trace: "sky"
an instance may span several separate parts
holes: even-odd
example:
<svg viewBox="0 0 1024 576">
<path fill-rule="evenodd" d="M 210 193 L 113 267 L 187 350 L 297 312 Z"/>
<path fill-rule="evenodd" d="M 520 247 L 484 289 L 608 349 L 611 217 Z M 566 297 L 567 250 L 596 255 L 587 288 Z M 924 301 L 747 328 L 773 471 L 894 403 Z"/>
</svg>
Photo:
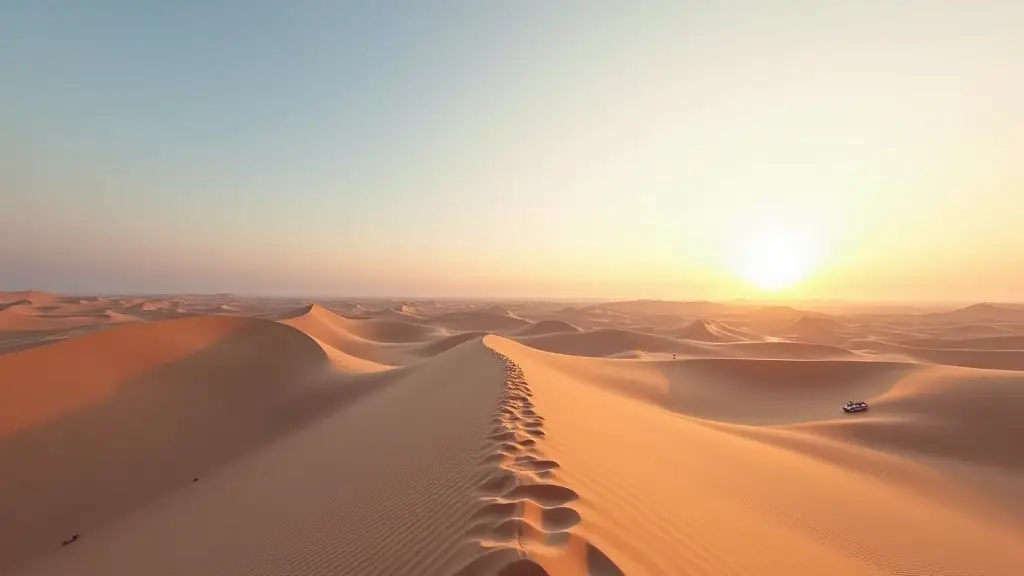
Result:
<svg viewBox="0 0 1024 576">
<path fill-rule="evenodd" d="M 324 1 L 216 0 L 67 2 L 0 0 L 0 287 L 80 293 L 213 292 L 324 296 L 593 297 L 691 299 L 754 297 L 953 301 L 1024 300 L 1024 5 L 1011 0 L 825 2 L 807 0 L 691 1 Z"/>
</svg>

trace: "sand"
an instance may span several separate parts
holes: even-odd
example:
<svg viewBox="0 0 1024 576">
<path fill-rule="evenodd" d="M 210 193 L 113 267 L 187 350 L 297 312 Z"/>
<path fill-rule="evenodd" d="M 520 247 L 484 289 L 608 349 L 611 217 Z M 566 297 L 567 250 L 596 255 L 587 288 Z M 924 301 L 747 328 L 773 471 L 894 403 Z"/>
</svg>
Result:
<svg viewBox="0 0 1024 576">
<path fill-rule="evenodd" d="M 786 574 L 1015 575 L 1024 564 L 1024 418 L 1024 326 L 1016 306 L 987 304 L 946 311 L 867 313 L 726 304 L 646 301 L 587 305 L 503 302 L 269 300 L 234 296 L 80 297 L 34 291 L 0 294 L 0 399 L 0 575 L 256 574 L 451 575 Z M 850 398 L 869 401 L 870 411 L 848 416 L 839 407 Z"/>
</svg>

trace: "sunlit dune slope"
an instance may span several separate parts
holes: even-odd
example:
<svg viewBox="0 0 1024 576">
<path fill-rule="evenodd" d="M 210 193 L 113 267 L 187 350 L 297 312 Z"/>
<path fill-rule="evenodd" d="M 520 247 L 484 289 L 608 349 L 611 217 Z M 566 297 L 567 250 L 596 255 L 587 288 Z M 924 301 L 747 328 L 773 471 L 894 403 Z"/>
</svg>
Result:
<svg viewBox="0 0 1024 576">
<path fill-rule="evenodd" d="M 331 355 L 341 364 L 349 366 L 352 370 L 360 370 L 360 366 L 370 370 L 374 370 L 407 364 L 420 358 L 415 352 L 427 349 L 425 344 L 444 336 L 436 328 L 394 321 L 374 320 L 359 320 L 344 318 L 318 305 L 313 305 L 286 313 L 280 317 L 279 322 L 298 329 L 333 350 Z"/>
<path fill-rule="evenodd" d="M 1005 322 L 1007 323 L 975 324 L 943 324 L 919 327 L 920 331 L 927 335 L 935 338 L 956 340 L 961 339 L 1020 335 L 1024 335 L 1024 322 Z"/>
<path fill-rule="evenodd" d="M 67 330 L 87 326 L 101 324 L 110 320 L 109 316 L 98 314 L 60 315 L 47 315 L 41 314 L 27 306 L 17 305 L 0 311 L 0 331 L 52 331 Z"/>
<path fill-rule="evenodd" d="M 1011 336 L 998 336 L 971 338 L 919 338 L 902 340 L 897 343 L 906 346 L 911 346 L 917 348 L 948 349 L 973 350 L 1024 350 L 1024 336 L 1013 335 Z"/>
<path fill-rule="evenodd" d="M 1015 304 L 978 303 L 951 311 L 937 312 L 923 315 L 927 318 L 947 322 L 975 323 L 980 322 L 1005 322 L 1009 321 L 1024 322 L 1024 305 Z"/>
<path fill-rule="evenodd" d="M 361 320 L 345 318 L 315 304 L 292 311 L 281 316 L 280 320 L 291 325 L 321 323 L 335 327 L 363 340 L 381 343 L 400 343 L 417 342 L 443 335 L 443 333 L 434 328 L 400 320 L 384 319 L 373 319 Z"/>
<path fill-rule="evenodd" d="M 568 322 L 557 320 L 544 320 L 528 325 L 515 333 L 516 336 L 536 336 L 548 334 L 571 333 L 581 332 L 579 328 Z"/>
<path fill-rule="evenodd" d="M 36 534 L 41 549 L 34 550 L 34 560 L 14 573 L 21 575 L 68 574 L 102 576 L 149 574 L 157 567 L 166 574 L 293 575 L 429 576 L 443 574 L 476 575 L 473 566 L 488 565 L 496 572 L 519 560 L 512 546 L 489 554 L 479 532 L 515 518 L 505 507 L 488 507 L 488 494 L 511 489 L 511 474 L 488 457 L 501 443 L 491 437 L 505 390 L 501 360 L 475 338 L 411 367 L 371 376 L 372 392 L 251 454 L 231 462 L 145 506 L 92 529 L 75 522 L 39 522 Z M 163 453 L 153 474 L 160 478 L 190 475 L 189 453 Z M 130 489 L 141 482 L 120 469 L 101 482 L 109 491 Z M 149 438 L 134 439 L 121 425 L 109 427 L 114 442 L 152 444 Z M 58 541 L 72 531 L 80 531 L 83 539 L 63 549 Z M 287 326 L 275 325 L 275 331 L 307 339 Z M 309 341 L 303 348 L 316 357 L 322 354 L 318 346 Z M 547 495 L 527 493 L 516 496 L 522 501 Z M 89 444 L 92 451 L 105 451 L 105 445 Z M 219 418 L 229 421 L 234 418 L 228 410 Z M 31 494 L 32 488 L 21 486 L 20 493 Z M 75 507 L 90 505 L 74 499 Z M 233 400 L 245 403 L 244 393 Z"/>
<path fill-rule="evenodd" d="M 302 333 L 278 323 L 241 317 L 211 316 L 122 326 L 43 347 L 0 356 L 0 470 L 0 494 L 3 516 L 0 538 L 0 569 L 51 550 L 73 532 L 85 532 L 163 494 L 189 484 L 191 479 L 314 419 L 359 388 L 327 385 L 332 372 L 323 349 Z"/>
<path fill-rule="evenodd" d="M 0 310 L 5 305 L 31 305 L 40 306 L 53 304 L 59 300 L 59 295 L 48 292 L 37 290 L 24 290 L 22 291 L 0 291 Z"/>
<path fill-rule="evenodd" d="M 850 338 L 841 332 L 846 327 L 832 319 L 804 316 L 777 330 L 776 335 L 805 342 L 832 345 L 839 345 Z"/>
<path fill-rule="evenodd" d="M 836 418 L 825 421 L 795 425 L 792 429 L 859 444 L 872 448 L 940 457 L 963 463 L 978 463 L 997 469 L 1013 470 L 1018 474 L 1024 474 L 1024 452 L 1020 448 L 1018 439 L 1024 435 L 1024 376 L 1011 372 L 940 366 L 919 366 L 894 383 L 890 389 L 871 398 L 871 413 L 857 419 Z"/>
<path fill-rule="evenodd" d="M 499 308 L 495 310 L 475 310 L 443 313 L 429 319 L 430 324 L 454 331 L 492 331 L 496 332 L 511 331 L 522 328 L 531 324 L 529 321 L 511 314 L 503 309 Z"/>
<path fill-rule="evenodd" d="M 680 414 L 719 421 L 749 424 L 777 424 L 836 417 L 845 401 L 852 399 L 872 399 L 888 390 L 896 380 L 918 367 L 907 363 L 846 360 L 795 360 L 728 358 L 698 358 L 677 361 L 667 360 L 642 362 L 551 354 L 544 356 L 546 365 L 553 368 L 563 368 L 595 385 L 630 397 L 652 402 Z"/>
<path fill-rule="evenodd" d="M 871 339 L 848 340 L 843 347 L 852 350 L 862 350 L 902 357 L 912 361 L 935 364 L 986 369 L 1024 371 L 1024 350 L 974 349 L 924 348 Z"/>
<path fill-rule="evenodd" d="M 610 356 L 628 351 L 635 350 L 658 353 L 703 354 L 708 353 L 699 343 L 687 342 L 672 338 L 620 329 L 601 329 L 575 333 L 558 333 L 516 338 L 520 342 L 538 349 L 563 354 L 581 356 Z"/>
<path fill-rule="evenodd" d="M 1024 409 L 1014 374 L 877 362 L 725 360 L 634 361 L 558 356 L 490 335 L 484 343 L 516 360 L 530 383 L 537 412 L 545 416 L 547 458 L 558 463 L 557 478 L 578 494 L 579 536 L 599 548 L 626 574 L 850 574 L 965 575 L 1014 574 L 1024 562 L 1024 506 L 1006 506 L 1024 487 L 1007 441 L 1021 432 L 1005 415 Z M 904 434 L 898 445 L 862 432 L 890 420 L 920 435 Z M 866 397 L 874 407 L 867 414 L 843 415 L 840 402 L 851 397 Z M 982 405 L 1006 404 L 990 424 L 984 420 Z M 960 448 L 972 445 L 986 457 L 982 467 Z M 974 397 L 972 386 L 987 382 Z"/>
<path fill-rule="evenodd" d="M 722 343 L 700 342 L 619 329 L 601 329 L 576 333 L 563 333 L 524 337 L 514 336 L 515 340 L 537 349 L 567 355 L 593 357 L 620 357 L 627 353 L 636 351 L 657 354 L 673 354 L 692 357 L 819 358 L 855 357 L 853 353 L 844 349 L 826 345 L 791 342 L 730 342 Z"/>
<path fill-rule="evenodd" d="M 708 319 L 699 319 L 682 328 L 671 332 L 672 336 L 682 339 L 714 343 L 756 341 L 763 340 L 763 338 L 736 329 L 719 322 Z"/>
</svg>

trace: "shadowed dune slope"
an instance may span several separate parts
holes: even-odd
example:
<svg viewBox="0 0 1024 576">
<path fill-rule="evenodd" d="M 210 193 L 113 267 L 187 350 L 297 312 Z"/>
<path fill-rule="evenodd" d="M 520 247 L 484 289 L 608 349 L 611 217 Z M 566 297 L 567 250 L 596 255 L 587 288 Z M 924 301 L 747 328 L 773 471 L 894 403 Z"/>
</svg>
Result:
<svg viewBox="0 0 1024 576">
<path fill-rule="evenodd" d="M 209 316 L 126 325 L 44 347 L 0 356 L 0 469 L 0 506 L 3 510 L 0 543 L 0 570 L 56 548 L 69 534 L 84 532 L 189 483 L 193 479 L 310 421 L 370 384 L 332 385 L 330 364 L 322 348 L 301 332 L 275 322 L 230 316 Z"/>
<path fill-rule="evenodd" d="M 1020 434 L 1020 427 L 1006 417 L 1019 410 L 1021 382 L 1013 374 L 892 363 L 817 361 L 686 360 L 661 362 L 575 358 L 547 353 L 493 335 L 484 342 L 520 364 L 550 439 L 546 457 L 559 463 L 559 478 L 580 496 L 575 506 L 583 520 L 577 534 L 602 550 L 625 574 L 964 575 L 1015 574 L 1024 562 L 1024 506 L 1007 506 L 1024 488 L 1007 440 Z M 877 408 L 866 414 L 844 416 L 835 402 L 853 395 L 865 395 Z M 885 421 L 903 422 L 899 445 L 865 431 Z M 987 393 L 1008 405 L 990 424 L 984 419 Z M 955 442 L 987 455 L 982 466 Z M 972 400 L 972 387 L 984 381 L 984 392 Z M 802 398 L 822 403 L 823 412 Z"/>
<path fill-rule="evenodd" d="M 420 344 L 410 348 L 408 353 L 411 357 L 424 358 L 431 357 L 440 354 L 465 342 L 475 339 L 479 339 L 487 334 L 484 332 L 467 332 L 446 337 L 428 343 Z"/>
<path fill-rule="evenodd" d="M 502 559 L 489 554 L 476 530 L 496 528 L 507 518 L 488 514 L 488 487 L 505 485 L 512 473 L 485 458 L 499 443 L 489 439 L 504 392 L 502 365 L 498 357 L 475 338 L 412 367 L 369 377 L 377 392 L 360 397 L 356 404 L 328 415 L 153 502 L 94 529 L 81 529 L 82 539 L 63 549 L 58 544 L 67 531 L 79 531 L 79 524 L 40 523 L 38 538 L 56 549 L 13 572 L 20 575 L 74 574 L 84 576 L 115 576 L 153 573 L 154 567 L 167 574 L 288 575 L 432 576 L 442 574 L 476 574 L 470 568 L 489 563 L 496 572 L 518 560 L 513 550 Z M 181 465 L 188 452 L 160 456 L 160 475 L 192 474 Z M 123 471 L 108 478 L 110 491 L 133 486 L 139 480 L 126 477 Z M 114 442 L 127 443 L 130 433 L 118 424 L 109 428 Z M 111 448 L 100 443 L 89 448 L 100 453 Z M 522 494 L 521 501 L 545 495 Z M 311 345 L 311 353 L 320 355 L 319 346 Z M 278 324 L 277 330 L 293 332 L 291 328 Z M 21 486 L 22 494 L 35 488 Z M 220 418 L 233 418 L 228 410 Z"/>
</svg>

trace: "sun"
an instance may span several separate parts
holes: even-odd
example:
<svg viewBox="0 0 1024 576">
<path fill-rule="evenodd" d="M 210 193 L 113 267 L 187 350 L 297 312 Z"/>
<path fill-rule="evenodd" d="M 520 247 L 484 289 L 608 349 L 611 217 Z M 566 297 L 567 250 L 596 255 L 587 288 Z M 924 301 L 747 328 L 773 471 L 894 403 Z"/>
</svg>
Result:
<svg viewBox="0 0 1024 576">
<path fill-rule="evenodd" d="M 751 236 L 745 245 L 738 246 L 736 257 L 736 272 L 744 281 L 761 290 L 768 291 L 779 291 L 793 286 L 806 278 L 811 272 L 814 264 L 813 247 L 793 235 L 777 232 L 764 232 Z"/>
</svg>

